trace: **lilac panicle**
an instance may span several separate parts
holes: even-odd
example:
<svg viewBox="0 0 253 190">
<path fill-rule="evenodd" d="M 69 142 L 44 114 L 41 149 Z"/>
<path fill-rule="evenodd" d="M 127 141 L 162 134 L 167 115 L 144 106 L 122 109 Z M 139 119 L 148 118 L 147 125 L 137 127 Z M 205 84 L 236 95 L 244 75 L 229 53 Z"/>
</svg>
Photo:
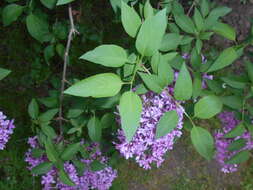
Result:
<svg viewBox="0 0 253 190">
<path fill-rule="evenodd" d="M 223 173 L 230 173 L 234 172 L 238 170 L 238 164 L 226 164 L 225 161 L 229 159 L 237 153 L 243 150 L 251 150 L 253 147 L 253 143 L 252 138 L 249 132 L 245 132 L 243 135 L 233 138 L 224 138 L 224 134 L 225 135 L 237 126 L 240 122 L 240 121 L 236 119 L 234 113 L 232 112 L 221 112 L 218 117 L 221 121 L 222 125 L 222 129 L 219 131 L 215 132 L 214 136 L 215 136 L 216 153 L 216 157 L 215 157 L 220 166 Z M 229 151 L 228 148 L 230 144 L 236 140 L 241 139 L 241 138 L 246 140 L 246 146 L 239 150 L 233 151 Z"/>
<path fill-rule="evenodd" d="M 43 187 L 43 190 L 50 190 L 54 189 L 65 190 L 87 190 L 91 189 L 102 190 L 108 190 L 112 184 L 113 180 L 117 177 L 117 171 L 108 166 L 102 170 L 98 171 L 91 171 L 90 169 L 86 169 L 80 177 L 74 165 L 71 162 L 67 161 L 64 164 L 64 168 L 65 172 L 69 175 L 70 179 L 75 183 L 75 186 L 69 186 L 61 182 L 59 178 L 59 174 L 57 168 L 54 167 L 48 172 L 41 177 L 41 183 Z M 28 139 L 28 143 L 31 148 L 27 150 L 25 161 L 29 164 L 28 169 L 30 170 L 34 167 L 43 162 L 48 161 L 46 155 L 42 155 L 42 156 L 38 158 L 34 158 L 32 155 L 32 148 L 39 148 L 39 144 L 36 136 Z M 86 151 L 92 152 L 89 159 L 81 159 L 80 161 L 84 164 L 89 168 L 89 166 L 94 160 L 98 160 L 102 163 L 106 165 L 108 158 L 104 156 L 103 157 L 98 144 L 94 143 L 87 147 Z"/>
<path fill-rule="evenodd" d="M 15 128 L 14 124 L 14 120 L 10 120 L 6 119 L 7 117 L 3 114 L 4 113 L 0 111 L 0 150 L 3 150 L 5 148 L 6 144 L 9 140 L 10 139 L 10 135 L 13 133 L 13 129 Z"/>
<path fill-rule="evenodd" d="M 158 168 L 164 160 L 164 156 L 166 152 L 173 149 L 173 145 L 176 139 L 180 137 L 182 134 L 181 130 L 183 126 L 183 109 L 181 106 L 177 106 L 175 101 L 167 93 L 172 93 L 173 89 L 171 88 L 166 88 L 161 94 L 157 94 L 151 91 L 141 96 L 143 107 L 140 121 L 140 125 L 135 134 L 131 142 L 127 142 L 123 130 L 118 130 L 118 141 L 120 142 L 115 143 L 116 147 L 120 152 L 126 159 L 130 158 L 134 158 L 139 165 L 145 169 L 151 169 L 151 164 L 155 162 Z M 166 135 L 158 139 L 155 138 L 156 132 L 156 128 L 159 121 L 165 112 L 171 111 L 172 110 L 176 110 L 178 114 L 179 118 L 178 124 L 176 128 Z"/>
</svg>

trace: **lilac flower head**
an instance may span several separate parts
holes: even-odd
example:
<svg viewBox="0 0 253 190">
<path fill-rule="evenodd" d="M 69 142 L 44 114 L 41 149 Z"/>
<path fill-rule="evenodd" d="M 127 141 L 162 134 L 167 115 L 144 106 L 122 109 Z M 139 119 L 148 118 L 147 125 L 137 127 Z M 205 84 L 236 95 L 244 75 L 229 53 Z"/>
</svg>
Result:
<svg viewBox="0 0 253 190">
<path fill-rule="evenodd" d="M 171 97 L 168 93 L 172 93 L 173 89 L 171 88 L 166 88 L 161 94 L 157 94 L 151 91 L 141 96 L 143 107 L 140 121 L 140 125 L 135 134 L 131 142 L 127 142 L 123 130 L 118 130 L 118 138 L 119 142 L 115 143 L 116 147 L 120 152 L 126 159 L 130 158 L 134 158 L 139 165 L 145 169 L 151 169 L 151 164 L 155 162 L 158 168 L 164 160 L 164 156 L 166 152 L 173 149 L 173 145 L 176 139 L 180 137 L 182 134 L 181 130 L 183 126 L 183 109 L 181 106 L 177 106 L 175 101 Z M 159 121 L 165 112 L 171 111 L 172 110 L 176 110 L 178 114 L 179 118 L 178 124 L 176 128 L 166 135 L 156 140 L 156 128 Z"/>
<path fill-rule="evenodd" d="M 14 124 L 14 120 L 10 120 L 6 119 L 7 117 L 3 114 L 4 113 L 0 111 L 0 150 L 3 150 L 5 148 L 6 144 L 9 140 L 10 139 L 10 135 L 13 133 L 13 129 L 15 128 Z"/>
<path fill-rule="evenodd" d="M 84 164 L 86 169 L 81 176 L 79 175 L 75 166 L 69 161 L 64 162 L 64 170 L 68 175 L 71 181 L 75 183 L 75 186 L 69 186 L 61 182 L 59 178 L 59 173 L 58 169 L 54 167 L 49 171 L 41 177 L 41 183 L 43 187 L 43 190 L 50 190 L 54 189 L 67 190 L 87 190 L 91 189 L 104 190 L 108 190 L 112 184 L 113 180 L 117 177 L 117 171 L 112 169 L 111 167 L 107 166 L 103 169 L 99 171 L 92 171 L 89 169 L 91 164 L 94 160 L 98 160 L 102 163 L 106 165 L 108 158 L 103 156 L 99 148 L 99 144 L 93 144 L 86 148 L 86 152 L 92 152 L 89 159 L 81 159 L 80 161 Z M 28 139 L 28 143 L 31 147 L 26 154 L 25 160 L 29 165 L 28 169 L 30 170 L 34 167 L 43 162 L 48 161 L 48 160 L 45 154 L 38 158 L 32 157 L 32 148 L 39 148 L 39 144 L 36 136 Z"/>
<path fill-rule="evenodd" d="M 243 150 L 249 150 L 253 149 L 253 142 L 251 138 L 250 132 L 246 132 L 240 136 L 233 138 L 224 138 L 225 135 L 237 126 L 240 122 L 240 121 L 236 119 L 234 113 L 232 112 L 221 112 L 218 117 L 221 121 L 222 125 L 222 130 L 219 131 L 214 134 L 215 138 L 216 152 L 216 158 L 215 158 L 221 167 L 221 171 L 225 173 L 230 173 L 234 172 L 238 170 L 238 164 L 228 164 L 224 162 L 229 159 L 237 153 Z M 239 150 L 233 151 L 229 151 L 228 148 L 231 143 L 238 139 L 242 139 L 246 140 L 246 146 Z"/>
</svg>

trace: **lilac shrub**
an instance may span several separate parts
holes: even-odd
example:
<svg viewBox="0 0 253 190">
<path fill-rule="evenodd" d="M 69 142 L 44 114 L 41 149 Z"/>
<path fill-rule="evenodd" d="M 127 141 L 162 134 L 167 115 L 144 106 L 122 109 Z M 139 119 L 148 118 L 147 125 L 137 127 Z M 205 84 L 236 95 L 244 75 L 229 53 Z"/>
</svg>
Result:
<svg viewBox="0 0 253 190">
<path fill-rule="evenodd" d="M 69 175 L 70 179 L 77 185 L 73 186 L 69 186 L 62 183 L 59 178 L 59 174 L 57 168 L 54 167 L 49 171 L 41 177 L 41 183 L 43 187 L 43 190 L 57 189 L 64 190 L 87 190 L 91 189 L 104 190 L 108 190 L 112 184 L 113 180 L 117 177 L 117 171 L 108 166 L 103 169 L 99 171 L 91 171 L 90 169 L 86 169 L 83 173 L 83 175 L 79 176 L 77 170 L 72 162 L 66 161 L 64 164 L 64 168 L 65 172 Z M 26 154 L 25 161 L 29 164 L 28 169 L 30 170 L 34 167 L 43 162 L 48 161 L 48 160 L 45 154 L 38 158 L 32 157 L 32 148 L 39 148 L 39 144 L 36 136 L 29 138 L 28 143 L 31 147 Z M 89 159 L 81 159 L 80 161 L 89 168 L 90 164 L 95 160 L 99 160 L 101 163 L 106 164 L 108 159 L 107 157 L 103 156 L 99 148 L 99 144 L 94 143 L 88 147 L 87 151 L 91 152 Z"/>
<path fill-rule="evenodd" d="M 237 153 L 243 150 L 249 150 L 253 149 L 253 142 L 251 138 L 250 132 L 246 132 L 242 135 L 234 138 L 224 138 L 225 135 L 237 126 L 240 122 L 240 121 L 236 119 L 234 113 L 232 112 L 223 112 L 219 114 L 219 119 L 221 120 L 222 124 L 222 130 L 219 131 L 214 134 L 215 139 L 215 143 L 217 151 L 216 156 L 215 158 L 220 165 L 221 167 L 221 171 L 225 173 L 230 173 L 234 172 L 238 170 L 238 164 L 228 164 L 224 162 L 233 156 Z M 242 139 L 246 140 L 246 146 L 241 149 L 242 150 L 230 151 L 228 149 L 229 145 L 233 142 L 238 139 Z"/>
<path fill-rule="evenodd" d="M 134 158 L 139 165 L 145 169 L 151 169 L 151 164 L 156 163 L 157 168 L 162 164 L 164 160 L 164 156 L 167 151 L 172 150 L 176 139 L 181 137 L 182 133 L 183 121 L 183 113 L 184 111 L 182 107 L 177 105 L 175 101 L 171 97 L 168 93 L 172 93 L 173 89 L 168 87 L 161 94 L 157 94 L 150 91 L 143 95 L 141 97 L 143 103 L 143 107 L 140 121 L 140 125 L 138 129 L 131 142 L 127 143 L 123 130 L 118 130 L 118 138 L 119 142 L 115 143 L 117 148 L 120 152 L 126 159 Z M 156 129 L 158 122 L 165 112 L 171 111 L 172 110 L 176 110 L 178 114 L 179 118 L 178 124 L 176 128 L 166 135 L 158 139 L 155 138 Z"/>
<path fill-rule="evenodd" d="M 10 120 L 6 119 L 8 117 L 4 115 L 3 112 L 0 111 L 0 150 L 3 150 L 6 146 L 6 144 L 9 140 L 10 139 L 10 135 L 12 134 L 15 127 L 14 124 L 14 120 Z"/>
</svg>

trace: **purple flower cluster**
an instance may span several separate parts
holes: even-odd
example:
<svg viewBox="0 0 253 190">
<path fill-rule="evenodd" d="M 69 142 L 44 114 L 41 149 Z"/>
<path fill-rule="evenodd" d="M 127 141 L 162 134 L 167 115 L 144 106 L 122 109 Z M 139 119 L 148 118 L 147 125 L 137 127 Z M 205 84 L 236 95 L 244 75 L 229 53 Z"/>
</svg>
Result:
<svg viewBox="0 0 253 190">
<path fill-rule="evenodd" d="M 237 153 L 242 150 L 249 150 L 253 148 L 253 142 L 251 138 L 250 132 L 246 132 L 242 135 L 234 138 L 224 138 L 224 134 L 225 135 L 237 126 L 240 122 L 240 121 L 236 119 L 234 113 L 232 112 L 222 112 L 218 116 L 222 123 L 223 128 L 219 131 L 214 134 L 215 138 L 215 143 L 217 151 L 216 154 L 216 159 L 218 163 L 219 163 L 221 167 L 221 171 L 225 173 L 231 173 L 237 171 L 238 167 L 238 164 L 226 164 L 225 161 L 229 159 Z M 233 151 L 229 151 L 228 148 L 230 144 L 236 140 L 241 139 L 241 138 L 245 140 L 246 140 L 246 145 L 241 150 Z"/>
<path fill-rule="evenodd" d="M 127 142 L 124 134 L 123 130 L 118 130 L 118 138 L 119 142 L 115 143 L 116 147 L 120 152 L 126 159 L 130 158 L 134 158 L 139 165 L 145 169 L 151 169 L 151 164 L 155 162 L 158 168 L 164 160 L 164 156 L 167 151 L 173 149 L 173 145 L 176 139 L 180 137 L 182 134 L 181 130 L 183 126 L 183 109 L 181 106 L 177 106 L 175 101 L 171 97 L 168 93 L 173 93 L 173 88 L 166 88 L 161 94 L 157 94 L 151 91 L 141 96 L 143 104 L 143 109 L 141 116 L 140 125 L 135 134 L 131 142 Z M 180 119 L 176 128 L 166 135 L 158 139 L 155 138 L 156 132 L 156 127 L 160 119 L 165 112 L 171 111 L 172 110 L 176 110 Z"/>
<path fill-rule="evenodd" d="M 3 114 L 4 113 L 0 111 L 0 150 L 3 150 L 5 148 L 6 144 L 10 138 L 10 136 L 13 132 L 14 127 L 15 128 L 14 124 L 14 120 L 9 120 L 5 119 L 8 118 Z"/>
<path fill-rule="evenodd" d="M 104 190 L 108 190 L 112 184 L 113 180 L 117 177 L 117 171 L 108 166 L 103 169 L 99 171 L 92 171 L 89 169 L 87 169 L 83 172 L 83 175 L 79 176 L 77 171 L 75 165 L 68 161 L 64 163 L 64 168 L 65 172 L 69 175 L 70 179 L 77 185 L 73 186 L 69 186 L 61 182 L 58 175 L 59 174 L 57 168 L 53 167 L 50 171 L 43 175 L 41 179 L 41 183 L 43 187 L 43 190 L 59 189 L 60 190 L 87 190 L 91 189 Z M 29 165 L 28 169 L 31 170 L 32 168 L 45 161 L 48 161 L 46 155 L 42 155 L 42 156 L 38 158 L 34 158 L 32 155 L 32 148 L 38 148 L 39 144 L 36 136 L 28 139 L 28 143 L 31 147 L 26 154 L 25 160 Z M 104 157 L 99 149 L 99 145 L 95 143 L 91 145 L 86 149 L 90 154 L 90 159 L 81 159 L 80 161 L 88 168 L 89 168 L 90 164 L 95 160 L 99 160 L 101 163 L 106 164 L 108 159 Z"/>
</svg>

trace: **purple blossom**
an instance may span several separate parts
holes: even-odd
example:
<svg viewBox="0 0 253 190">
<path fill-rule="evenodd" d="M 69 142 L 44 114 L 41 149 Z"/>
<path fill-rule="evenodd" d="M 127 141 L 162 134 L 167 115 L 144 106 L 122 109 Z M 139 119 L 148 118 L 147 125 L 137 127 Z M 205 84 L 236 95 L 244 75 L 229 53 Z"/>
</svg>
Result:
<svg viewBox="0 0 253 190">
<path fill-rule="evenodd" d="M 234 172 L 238 170 L 238 164 L 226 164 L 225 161 L 229 159 L 237 153 L 243 150 L 251 150 L 253 147 L 253 142 L 251 138 L 250 132 L 246 132 L 242 135 L 234 138 L 224 138 L 225 133 L 226 134 L 236 127 L 240 122 L 240 121 L 236 119 L 234 113 L 232 112 L 221 112 L 218 117 L 221 121 L 222 125 L 222 130 L 219 131 L 214 134 L 215 138 L 215 143 L 217 151 L 216 152 L 216 159 L 218 163 L 219 163 L 221 167 L 221 171 L 225 173 L 230 173 Z M 242 139 L 246 140 L 246 146 L 241 149 L 242 150 L 233 151 L 229 151 L 228 148 L 231 143 L 238 139 Z"/>
<path fill-rule="evenodd" d="M 183 126 L 183 109 L 181 106 L 177 106 L 175 101 L 171 97 L 168 93 L 172 93 L 173 89 L 171 88 L 166 88 L 161 94 L 157 94 L 150 91 L 145 94 L 141 96 L 143 104 L 143 109 L 140 121 L 140 125 L 135 134 L 131 142 L 127 142 L 124 134 L 123 130 L 118 130 L 118 143 L 115 143 L 116 147 L 120 152 L 126 159 L 130 158 L 134 158 L 139 165 L 145 169 L 151 169 L 151 164 L 155 162 L 158 168 L 164 160 L 164 156 L 167 151 L 172 150 L 175 140 L 181 136 L 182 134 L 181 130 Z M 156 128 L 158 122 L 165 112 L 171 111 L 172 110 L 176 110 L 178 114 L 179 118 L 178 124 L 176 128 L 166 135 L 158 139 L 155 138 Z"/>
<path fill-rule="evenodd" d="M 69 175 L 70 179 L 75 183 L 75 186 L 69 186 L 61 182 L 59 178 L 59 174 L 57 168 L 54 167 L 48 172 L 41 177 L 41 183 L 43 187 L 43 190 L 50 190 L 54 189 L 67 190 L 87 190 L 91 189 L 104 190 L 108 190 L 112 184 L 113 180 L 117 177 L 117 171 L 108 166 L 102 170 L 98 171 L 91 171 L 90 169 L 86 169 L 81 176 L 79 176 L 75 167 L 71 162 L 67 161 L 64 164 L 64 168 L 65 172 Z M 32 148 L 39 148 L 39 144 L 36 136 L 28 139 L 28 143 L 31 147 L 26 154 L 25 160 L 29 165 L 28 169 L 30 170 L 34 167 L 43 162 L 48 160 L 45 154 L 38 158 L 34 158 L 32 155 Z M 86 151 L 90 153 L 90 159 L 81 159 L 80 161 L 88 168 L 91 163 L 95 160 L 99 160 L 102 164 L 107 164 L 108 157 L 103 156 L 99 148 L 99 144 L 94 143 L 86 148 Z"/>
<path fill-rule="evenodd" d="M 3 150 L 5 148 L 6 144 L 9 140 L 10 139 L 10 135 L 13 133 L 13 129 L 15 128 L 14 124 L 14 120 L 10 120 L 6 119 L 7 117 L 2 113 L 4 112 L 0 112 L 0 150 Z"/>
</svg>

